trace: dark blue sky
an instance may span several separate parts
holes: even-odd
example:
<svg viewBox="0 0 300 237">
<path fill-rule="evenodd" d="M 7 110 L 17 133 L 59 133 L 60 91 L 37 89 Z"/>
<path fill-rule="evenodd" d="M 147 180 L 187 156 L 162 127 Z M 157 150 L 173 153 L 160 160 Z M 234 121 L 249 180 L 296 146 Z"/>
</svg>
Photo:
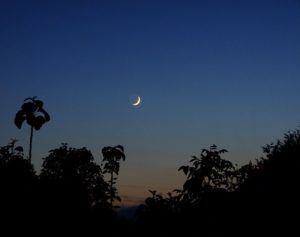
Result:
<svg viewBox="0 0 300 237">
<path fill-rule="evenodd" d="M 122 166 L 120 178 L 121 194 L 132 197 L 144 196 L 148 188 L 164 191 L 177 187 L 182 182 L 182 176 L 176 171 L 179 166 L 187 163 L 190 155 L 199 153 L 201 149 L 214 143 L 229 150 L 228 159 L 242 164 L 261 155 L 261 146 L 281 137 L 284 132 L 299 126 L 300 116 L 300 0 L 226 1 L 222 0 L 190 1 L 157 1 L 153 0 L 125 1 L 6 1 L 0 2 L 0 130 L 0 144 L 4 145 L 11 137 L 17 137 L 27 149 L 29 127 L 19 130 L 13 126 L 14 115 L 25 97 L 36 95 L 45 102 L 45 106 L 52 115 L 52 120 L 34 138 L 34 163 L 38 167 L 49 149 L 56 147 L 62 142 L 67 142 L 72 146 L 86 146 L 92 150 L 96 158 L 100 161 L 100 149 L 106 145 L 124 144 L 128 159 Z M 141 107 L 133 109 L 128 100 L 134 94 L 141 95 L 143 102 Z"/>
</svg>

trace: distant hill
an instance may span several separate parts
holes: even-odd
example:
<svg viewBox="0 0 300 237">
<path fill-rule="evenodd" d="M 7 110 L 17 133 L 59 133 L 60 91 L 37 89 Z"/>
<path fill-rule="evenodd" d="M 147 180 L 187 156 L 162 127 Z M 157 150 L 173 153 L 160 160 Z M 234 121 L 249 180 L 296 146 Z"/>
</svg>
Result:
<svg viewBox="0 0 300 237">
<path fill-rule="evenodd" d="M 125 219 L 130 220 L 134 219 L 136 211 L 138 207 L 137 204 L 136 206 L 122 207 L 118 210 L 118 215 L 120 219 Z"/>
</svg>

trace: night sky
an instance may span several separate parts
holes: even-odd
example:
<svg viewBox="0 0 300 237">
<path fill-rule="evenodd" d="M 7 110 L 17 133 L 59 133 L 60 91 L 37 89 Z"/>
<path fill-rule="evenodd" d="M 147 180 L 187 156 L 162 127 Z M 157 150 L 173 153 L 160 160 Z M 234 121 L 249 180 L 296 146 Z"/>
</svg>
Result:
<svg viewBox="0 0 300 237">
<path fill-rule="evenodd" d="M 29 137 L 29 127 L 25 125 L 19 131 L 13 124 L 14 115 L 26 97 L 36 96 L 45 102 L 45 108 L 53 119 L 34 135 L 33 162 L 37 170 L 50 149 L 58 147 L 63 141 L 74 147 L 85 146 L 92 150 L 97 162 L 101 160 L 101 147 L 120 144 L 124 146 L 127 157 L 126 162 L 122 163 L 119 178 L 119 192 L 126 202 L 134 202 L 148 195 L 147 189 L 156 189 L 165 192 L 182 186 L 183 175 L 177 171 L 179 166 L 187 164 L 191 155 L 199 154 L 202 149 L 214 144 L 229 150 L 225 158 L 242 165 L 261 156 L 261 147 L 281 137 L 284 132 L 299 127 L 300 115 L 300 0 L 244 0 L 169 1 L 159 0 L 113 1 L 33 1 L 1 0 L 0 5 L 0 145 L 4 145 L 12 138 L 17 138 L 27 154 Z M 142 105 L 136 108 L 129 103 L 132 95 L 141 95 Z"/>
</svg>

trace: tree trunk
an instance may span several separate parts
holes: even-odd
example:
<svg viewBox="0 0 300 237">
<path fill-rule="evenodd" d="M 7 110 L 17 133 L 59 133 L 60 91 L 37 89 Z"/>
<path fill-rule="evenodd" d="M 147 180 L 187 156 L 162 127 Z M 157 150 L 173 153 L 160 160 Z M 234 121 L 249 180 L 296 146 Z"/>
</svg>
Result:
<svg viewBox="0 0 300 237">
<path fill-rule="evenodd" d="M 29 161 L 31 164 L 32 152 L 32 146 L 33 132 L 33 126 L 31 126 L 30 138 L 29 153 Z"/>
<path fill-rule="evenodd" d="M 111 176 L 110 185 L 111 185 L 110 190 L 110 202 L 112 210 L 113 208 L 113 172 L 111 172 Z"/>
</svg>

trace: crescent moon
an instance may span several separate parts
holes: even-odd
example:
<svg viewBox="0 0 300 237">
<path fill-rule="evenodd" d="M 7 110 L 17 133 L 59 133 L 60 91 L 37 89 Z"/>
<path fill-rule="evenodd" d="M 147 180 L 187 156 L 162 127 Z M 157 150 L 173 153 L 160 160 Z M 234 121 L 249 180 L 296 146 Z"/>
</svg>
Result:
<svg viewBox="0 0 300 237">
<path fill-rule="evenodd" d="M 136 106 L 137 106 L 141 103 L 141 99 L 139 95 L 136 102 L 131 105 Z"/>
</svg>

